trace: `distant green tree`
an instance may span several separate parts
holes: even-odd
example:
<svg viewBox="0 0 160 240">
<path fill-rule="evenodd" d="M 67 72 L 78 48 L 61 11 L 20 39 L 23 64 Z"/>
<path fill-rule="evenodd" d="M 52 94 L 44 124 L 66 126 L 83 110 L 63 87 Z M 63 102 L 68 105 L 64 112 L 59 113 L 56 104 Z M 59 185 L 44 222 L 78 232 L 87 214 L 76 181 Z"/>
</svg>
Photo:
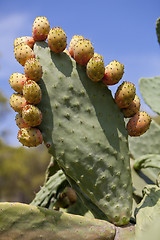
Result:
<svg viewBox="0 0 160 240">
<path fill-rule="evenodd" d="M 43 184 L 45 179 L 45 171 L 49 162 L 50 157 L 47 151 L 43 146 L 36 148 L 32 149 L 28 149 L 23 147 L 15 148 L 7 145 L 1 141 L 0 142 L 0 201 L 17 201 L 25 203 L 29 203 L 34 199 L 35 194 L 40 188 Z"/>
</svg>

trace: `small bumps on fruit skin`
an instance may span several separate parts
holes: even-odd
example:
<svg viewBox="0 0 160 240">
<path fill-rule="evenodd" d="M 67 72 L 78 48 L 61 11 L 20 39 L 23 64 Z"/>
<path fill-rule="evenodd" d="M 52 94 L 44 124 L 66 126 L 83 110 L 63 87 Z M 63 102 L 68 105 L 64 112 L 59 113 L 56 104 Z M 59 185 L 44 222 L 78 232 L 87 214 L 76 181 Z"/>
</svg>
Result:
<svg viewBox="0 0 160 240">
<path fill-rule="evenodd" d="M 49 22 L 46 17 L 37 17 L 34 21 L 32 28 L 32 34 L 35 41 L 42 41 L 47 39 L 48 34 L 50 30 L 50 26 Z"/>
<path fill-rule="evenodd" d="M 103 56 L 97 53 L 94 53 L 93 57 L 97 57 L 101 59 L 103 62 Z"/>
<path fill-rule="evenodd" d="M 28 105 L 23 108 L 22 113 L 22 117 L 25 123 L 31 127 L 34 127 L 40 125 L 42 120 L 42 114 L 39 108 L 33 105 L 28 104 Z"/>
<path fill-rule="evenodd" d="M 38 81 L 41 79 L 43 73 L 41 64 L 39 62 L 36 58 L 32 58 L 28 59 L 25 63 L 24 68 L 25 76 L 29 79 L 31 79 L 37 82 Z"/>
<path fill-rule="evenodd" d="M 57 53 L 63 52 L 67 45 L 67 37 L 64 31 L 61 27 L 53 27 L 49 32 L 47 39 L 49 48 L 54 52 Z"/>
<path fill-rule="evenodd" d="M 104 76 L 105 72 L 105 66 L 103 60 L 102 60 L 98 57 L 92 57 L 88 62 L 86 67 L 86 71 L 87 75 L 91 80 L 96 82 L 101 80 Z"/>
<path fill-rule="evenodd" d="M 22 109 L 28 104 L 24 96 L 20 94 L 16 93 L 13 93 L 11 96 L 9 101 L 10 105 L 15 112 L 22 113 Z"/>
<path fill-rule="evenodd" d="M 28 103 L 35 105 L 39 103 L 41 100 L 42 95 L 40 86 L 33 80 L 30 80 L 26 81 L 26 82 L 23 87 L 23 95 Z"/>
<path fill-rule="evenodd" d="M 17 61 L 23 66 L 24 66 L 26 61 L 31 58 L 34 58 L 35 56 L 34 51 L 27 45 L 23 43 L 20 43 L 19 45 L 14 48 L 14 54 Z"/>
<path fill-rule="evenodd" d="M 77 63 L 84 66 L 88 63 L 89 60 L 93 57 L 94 53 L 94 49 L 91 42 L 89 41 L 91 40 L 86 39 L 82 39 L 80 40 L 75 44 L 74 51 L 74 58 Z"/>
<path fill-rule="evenodd" d="M 20 37 L 15 39 L 14 44 L 13 43 L 14 47 L 15 47 L 22 43 L 23 43 L 27 45 L 31 48 L 33 48 L 35 41 L 33 37 L 29 36 L 23 36 L 25 37 Z"/>
<path fill-rule="evenodd" d="M 125 108 L 129 107 L 129 106 L 132 102 L 135 97 L 136 91 L 135 85 L 133 83 L 125 81 L 125 82 L 122 83 L 118 88 L 115 94 L 115 100 L 116 104 L 120 107 L 118 108 Z"/>
<path fill-rule="evenodd" d="M 138 96 L 136 94 L 135 97 L 131 103 L 128 108 L 126 108 L 122 109 L 123 114 L 125 118 L 129 118 L 133 116 L 138 112 L 139 112 L 140 108 L 140 100 Z"/>
<path fill-rule="evenodd" d="M 19 129 L 29 127 L 29 125 L 25 123 L 23 119 L 21 114 L 17 114 L 15 117 L 16 125 L 17 125 Z"/>
<path fill-rule="evenodd" d="M 18 73 L 13 73 L 10 77 L 9 81 L 10 85 L 12 88 L 14 90 L 18 93 L 22 93 L 22 90 L 24 85 L 27 80 L 27 79 L 24 74 Z"/>
<path fill-rule="evenodd" d="M 151 121 L 151 118 L 146 112 L 142 111 L 144 112 L 140 112 L 136 113 L 133 117 L 131 117 L 127 124 L 127 130 L 129 135 L 132 136 L 139 136 L 143 134 L 149 129 Z"/>
<path fill-rule="evenodd" d="M 24 146 L 31 147 L 35 147 L 41 144 L 42 144 L 43 140 L 43 137 L 39 129 L 37 128 L 21 128 L 18 133 L 17 137 L 20 143 Z"/>
<path fill-rule="evenodd" d="M 121 79 L 124 73 L 124 65 L 119 62 L 115 60 L 111 62 L 105 67 L 105 75 L 103 81 L 104 84 L 107 85 L 113 85 L 118 83 Z"/>
<path fill-rule="evenodd" d="M 80 40 L 84 39 L 84 37 L 80 35 L 74 35 L 71 40 L 69 46 L 69 53 L 71 57 L 74 57 L 74 48 L 77 42 Z"/>
</svg>

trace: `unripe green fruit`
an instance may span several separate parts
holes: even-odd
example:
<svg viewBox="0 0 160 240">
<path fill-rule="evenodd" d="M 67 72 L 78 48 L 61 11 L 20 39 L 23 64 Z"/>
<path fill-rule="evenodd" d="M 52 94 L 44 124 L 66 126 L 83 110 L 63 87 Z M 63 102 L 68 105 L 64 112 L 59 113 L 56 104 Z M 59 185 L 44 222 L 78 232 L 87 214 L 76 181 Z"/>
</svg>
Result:
<svg viewBox="0 0 160 240">
<path fill-rule="evenodd" d="M 102 60 L 98 57 L 92 57 L 88 62 L 86 68 L 86 72 L 88 77 L 93 81 L 99 81 L 104 77 L 105 71 L 105 66 L 103 60 Z"/>
<path fill-rule="evenodd" d="M 118 88 L 115 94 L 115 101 L 117 105 L 121 108 L 125 108 L 129 107 L 129 106 L 133 100 L 135 96 L 136 92 L 136 89 L 134 84 L 130 82 L 126 82 L 126 81 L 122 83 Z"/>
<path fill-rule="evenodd" d="M 41 96 L 42 96 L 40 87 L 39 86 L 36 82 L 32 80 L 28 80 L 24 85 L 23 90 L 23 94 L 27 102 L 34 105 L 38 104 L 41 100 Z"/>
<path fill-rule="evenodd" d="M 149 129 L 151 121 L 151 118 L 146 112 L 142 111 L 144 112 L 140 112 L 136 113 L 133 117 L 131 117 L 127 124 L 127 130 L 129 135 L 132 136 L 139 136 L 143 134 Z"/>
<path fill-rule="evenodd" d="M 42 120 L 42 114 L 40 110 L 36 106 L 28 104 L 28 105 L 23 108 L 22 113 L 22 117 L 25 123 L 31 127 L 34 127 L 40 125 Z"/>
<path fill-rule="evenodd" d="M 23 128 L 19 130 L 17 137 L 20 143 L 25 146 L 30 147 L 35 147 L 41 144 L 42 144 L 43 138 L 43 137 L 39 129 L 35 128 Z"/>
<path fill-rule="evenodd" d="M 34 21 L 32 29 L 32 34 L 35 41 L 39 41 L 46 40 L 50 29 L 50 25 L 46 17 L 37 17 Z"/>
<path fill-rule="evenodd" d="M 25 74 L 26 78 L 31 79 L 37 82 L 38 81 L 41 79 L 43 73 L 42 71 L 42 67 L 38 60 L 35 58 L 31 58 L 29 59 L 25 62 L 24 69 Z"/>
<path fill-rule="evenodd" d="M 13 73 L 10 77 L 9 81 L 10 85 L 12 88 L 14 90 L 19 93 L 22 93 L 22 90 L 24 85 L 27 80 L 27 79 L 24 74 L 18 73 Z"/>
<path fill-rule="evenodd" d="M 48 41 L 48 45 L 51 50 L 52 51 L 56 53 L 63 52 L 67 45 L 67 37 L 63 29 L 59 27 L 56 27 L 52 28 L 49 32 L 47 40 Z"/>
</svg>

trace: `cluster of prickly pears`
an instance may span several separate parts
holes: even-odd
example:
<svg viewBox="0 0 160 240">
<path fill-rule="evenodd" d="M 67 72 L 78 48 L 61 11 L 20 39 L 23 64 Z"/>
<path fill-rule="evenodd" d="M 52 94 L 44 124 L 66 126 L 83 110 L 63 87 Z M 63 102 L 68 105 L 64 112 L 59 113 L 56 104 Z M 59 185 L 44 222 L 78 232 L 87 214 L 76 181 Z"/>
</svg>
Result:
<svg viewBox="0 0 160 240">
<path fill-rule="evenodd" d="M 127 124 L 127 130 L 129 135 L 132 136 L 139 136 L 143 134 L 149 129 L 151 121 L 151 117 L 145 112 L 140 112 L 140 100 L 138 96 L 136 94 L 136 89 L 134 84 L 130 82 L 124 81 L 118 88 L 115 94 L 115 101 L 116 103 L 122 111 L 122 114 L 123 112 L 125 118 L 130 118 Z"/>
<path fill-rule="evenodd" d="M 71 41 L 69 46 L 69 50 L 70 56 L 74 58 L 77 63 L 81 65 L 86 66 L 86 71 L 87 75 L 91 80 L 96 82 L 101 81 L 107 86 L 116 84 L 122 79 L 124 72 L 124 65 L 119 62 L 115 60 L 111 62 L 105 67 L 103 60 L 103 56 L 96 53 L 94 53 L 94 49 L 90 41 L 82 36 L 74 35 Z M 131 136 L 139 136 L 146 132 L 150 125 L 151 119 L 149 115 L 145 112 L 140 112 L 140 100 L 136 93 L 135 85 L 132 83 L 124 81 L 118 88 L 115 95 L 115 102 L 121 109 L 125 118 L 131 118 L 127 125 L 128 134 Z"/>
<path fill-rule="evenodd" d="M 72 57 L 80 65 L 85 66 L 87 75 L 91 80 L 96 82 L 101 81 L 107 86 L 117 84 L 122 78 L 124 71 L 124 65 L 115 60 L 111 62 L 105 67 L 102 56 L 94 52 L 94 48 L 90 40 L 86 39 L 82 36 L 74 35 L 69 44 L 69 52 L 66 48 L 67 44 L 67 37 L 64 31 L 61 27 L 54 27 L 50 29 L 50 25 L 46 17 L 37 17 L 33 23 L 32 32 L 32 37 L 28 36 L 17 38 L 14 42 L 14 52 L 16 60 L 24 67 L 24 74 L 20 73 L 13 73 L 10 77 L 9 82 L 11 86 L 16 92 L 10 97 L 10 105 L 18 113 L 16 116 L 16 123 L 19 128 L 18 137 L 19 141 L 24 145 L 29 147 L 36 146 L 42 143 L 43 136 L 38 128 L 42 120 L 42 114 L 36 105 L 41 101 L 41 89 L 38 83 L 43 74 L 42 67 L 36 58 L 33 49 L 34 43 L 37 41 L 43 41 L 47 40 L 49 48 L 55 53 L 59 53 L 64 51 Z M 134 84 L 127 82 L 123 82 L 118 88 L 115 97 L 115 102 L 122 110 L 124 117 L 131 117 L 127 125 L 127 129 L 130 136 L 138 136 L 144 133 L 149 127 L 151 119 L 145 112 L 139 114 L 140 102 L 138 96 L 134 93 L 136 92 Z"/>
</svg>

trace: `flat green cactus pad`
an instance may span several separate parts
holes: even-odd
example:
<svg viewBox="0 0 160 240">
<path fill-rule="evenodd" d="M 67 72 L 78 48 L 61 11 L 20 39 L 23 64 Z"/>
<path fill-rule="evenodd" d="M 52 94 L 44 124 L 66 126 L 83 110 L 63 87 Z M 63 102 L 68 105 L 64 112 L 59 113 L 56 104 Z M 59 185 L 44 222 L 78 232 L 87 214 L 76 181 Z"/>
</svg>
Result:
<svg viewBox="0 0 160 240">
<path fill-rule="evenodd" d="M 13 203 L 5 202 L 0 204 L 0 239 L 3 240 L 53 240 L 69 240 L 73 239 L 78 240 L 128 240 L 134 237 L 134 225 L 128 225 L 124 227 L 116 227 L 112 224 L 106 221 L 94 219 L 76 215 L 46 209 L 41 207 L 31 206 L 26 204 L 18 203 Z"/>
<path fill-rule="evenodd" d="M 80 188 L 102 212 L 104 212 L 110 221 L 118 225 L 122 225 L 128 223 L 130 219 L 132 206 L 132 188 L 127 136 L 123 116 L 113 99 L 110 90 L 101 82 L 94 83 L 87 77 L 85 68 L 79 65 L 65 53 L 61 53 L 57 54 L 50 51 L 46 42 L 37 42 L 34 47 L 35 54 L 42 66 L 43 70 L 43 76 L 39 84 L 42 90 L 42 100 L 39 106 L 43 114 L 43 120 L 40 129 L 42 132 L 46 146 L 49 148 L 49 152 L 55 157 L 59 165 L 65 172 Z"/>
<path fill-rule="evenodd" d="M 142 78 L 139 80 L 139 84 L 140 90 L 145 102 L 150 106 L 153 111 L 159 114 L 160 114 L 160 106 L 159 102 L 160 96 L 160 77 L 158 76 L 159 77 L 147 78 Z"/>
<path fill-rule="evenodd" d="M 138 205 L 136 211 L 135 210 L 136 216 L 136 226 L 135 228 L 136 240 L 141 240 L 146 239 L 148 240 L 153 238 L 154 240 L 158 240 L 160 237 L 160 230 L 157 224 L 158 223 L 160 223 L 160 188 L 156 186 L 150 185 L 148 185 L 144 188 L 143 193 L 144 196 L 142 200 Z"/>
<path fill-rule="evenodd" d="M 0 239 L 5 240 L 16 240 L 20 239 L 27 240 L 51 240 L 55 239 L 58 240 L 69 240 L 73 239 L 82 240 L 97 240 L 95 239 L 104 240 L 113 240 L 115 235 L 115 226 L 107 222 L 101 220 L 97 220 L 75 215 L 69 214 L 47 209 L 40 207 L 31 206 L 26 204 L 16 203 L 7 203 L 0 203 Z"/>
</svg>

